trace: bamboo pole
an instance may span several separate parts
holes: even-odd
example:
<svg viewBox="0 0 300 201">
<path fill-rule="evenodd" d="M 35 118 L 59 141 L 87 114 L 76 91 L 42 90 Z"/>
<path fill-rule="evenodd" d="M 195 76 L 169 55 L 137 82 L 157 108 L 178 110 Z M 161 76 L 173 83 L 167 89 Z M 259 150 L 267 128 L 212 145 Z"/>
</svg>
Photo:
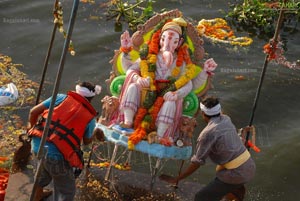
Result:
<svg viewBox="0 0 300 201">
<path fill-rule="evenodd" d="M 51 36 L 50 41 L 47 52 L 44 62 L 44 65 L 39 87 L 36 99 L 36 106 L 39 102 L 41 93 L 44 82 L 45 77 L 48 66 L 49 59 L 51 54 L 53 43 L 54 41 L 57 28 L 57 23 L 54 23 L 54 24 Z M 55 0 L 53 12 L 56 12 L 58 8 L 58 0 Z"/>
<path fill-rule="evenodd" d="M 264 62 L 263 67 L 260 78 L 258 86 L 254 100 L 252 111 L 249 122 L 249 126 L 252 126 L 258 101 L 259 99 L 262 86 L 269 61 L 269 54 L 266 54 Z M 285 3 L 288 1 L 286 0 L 285 0 L 281 7 L 279 16 L 276 27 L 274 35 L 271 41 L 270 42 L 273 47 L 277 45 L 278 41 L 279 31 L 281 27 L 284 15 L 284 11 Z M 245 145 L 248 149 L 250 148 L 248 144 L 249 138 L 250 136 L 250 132 L 248 131 L 246 136 Z"/>
<path fill-rule="evenodd" d="M 79 4 L 79 0 L 74 0 L 73 5 L 73 7 L 71 13 L 69 25 L 63 48 L 62 54 L 60 60 L 59 67 L 56 78 L 55 85 L 53 90 L 51 104 L 50 104 L 48 116 L 46 120 L 46 124 L 43 133 L 41 140 L 40 145 L 37 156 L 39 161 L 37 169 L 35 176 L 35 179 L 30 199 L 30 201 L 33 201 L 38 186 L 37 181 L 39 177 L 40 177 L 42 164 L 45 156 L 44 146 L 49 132 L 49 129 L 53 112 L 54 106 L 56 99 L 64 67 L 66 56 L 70 42 L 70 39 L 72 34 L 78 8 Z"/>
</svg>

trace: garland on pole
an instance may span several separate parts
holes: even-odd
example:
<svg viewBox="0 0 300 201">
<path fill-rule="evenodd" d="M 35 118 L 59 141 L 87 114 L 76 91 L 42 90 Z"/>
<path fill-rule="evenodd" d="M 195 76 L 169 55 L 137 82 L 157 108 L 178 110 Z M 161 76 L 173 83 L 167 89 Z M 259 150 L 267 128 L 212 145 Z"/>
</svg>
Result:
<svg viewBox="0 0 300 201">
<path fill-rule="evenodd" d="M 64 31 L 63 23 L 64 25 L 63 18 L 63 10 L 61 2 L 57 2 L 59 3 L 56 5 L 54 12 L 53 10 L 54 19 L 54 23 L 57 24 L 57 25 L 59 32 L 63 34 L 64 38 L 66 38 L 67 34 L 65 30 Z M 70 42 L 68 50 L 72 56 L 75 56 L 76 52 L 75 52 L 72 40 L 70 40 Z"/>
<path fill-rule="evenodd" d="M 274 42 L 272 39 L 270 42 L 265 45 L 264 44 L 263 50 L 264 48 L 264 53 L 268 54 L 268 59 L 269 61 L 273 61 L 286 67 L 292 69 L 300 69 L 300 60 L 299 60 L 292 62 L 288 61 L 284 55 L 283 44 L 281 41 Z"/>
</svg>

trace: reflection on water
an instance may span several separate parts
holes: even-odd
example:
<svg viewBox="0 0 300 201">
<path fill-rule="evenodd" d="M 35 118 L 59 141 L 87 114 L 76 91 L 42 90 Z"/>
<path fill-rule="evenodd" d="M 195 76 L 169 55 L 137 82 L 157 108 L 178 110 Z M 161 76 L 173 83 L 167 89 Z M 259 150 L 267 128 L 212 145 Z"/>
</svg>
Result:
<svg viewBox="0 0 300 201">
<path fill-rule="evenodd" d="M 248 186 L 249 194 L 247 200 L 266 201 L 299 200 L 300 196 L 298 180 L 300 179 L 298 172 L 300 168 L 300 157 L 297 153 L 299 149 L 300 117 L 300 97 L 298 93 L 300 85 L 300 71 L 291 70 L 271 63 L 268 67 L 256 113 L 254 123 L 258 128 L 258 144 L 263 151 L 258 154 L 253 154 L 257 164 L 257 173 L 255 178 Z M 0 52 L 12 57 L 16 63 L 24 64 L 24 70 L 32 80 L 39 82 L 40 76 L 52 29 L 52 2 L 32 0 L 30 1 L 12 0 L 10 1 L 0 1 L 0 21 L 1 33 Z M 254 42 L 250 48 L 234 50 L 229 47 L 214 45 L 205 40 L 205 49 L 208 57 L 213 57 L 219 65 L 216 71 L 213 88 L 210 93 L 221 98 L 223 105 L 224 112 L 230 115 L 237 128 L 248 124 L 254 97 L 265 55 L 262 52 L 262 47 L 266 42 L 254 37 Z M 108 76 L 111 68 L 109 61 L 113 55 L 113 50 L 119 47 L 119 33 L 114 32 L 114 22 L 102 20 L 102 11 L 98 1 L 95 5 L 81 4 L 73 33 L 73 41 L 76 52 L 76 57 L 67 56 L 60 91 L 71 90 L 77 80 L 88 80 L 104 85 L 104 81 Z M 219 9 L 228 10 L 227 1 L 215 0 L 206 0 L 201 2 L 194 0 L 183 3 L 171 1 L 158 1 L 154 6 L 171 8 L 179 8 L 185 16 L 193 18 L 197 21 L 203 18 L 223 17 Z M 62 35 L 57 33 L 46 79 L 47 84 L 42 97 L 48 97 L 52 92 L 52 85 L 55 79 L 63 41 Z M 299 59 L 300 51 L 300 41 L 299 32 L 292 35 L 285 34 L 287 49 L 285 56 L 292 61 Z M 209 163 L 203 167 L 190 179 L 206 183 L 214 176 L 213 165 Z M 72 1 L 63 1 L 65 23 L 68 19 Z M 239 81 L 233 78 L 241 74 L 247 79 Z M 204 127 L 204 123 L 199 119 L 200 125 L 195 136 Z M 93 103 L 100 111 L 100 99 Z M 101 18 L 89 17 L 97 15 Z M 236 33 L 242 35 L 248 33 Z"/>
</svg>

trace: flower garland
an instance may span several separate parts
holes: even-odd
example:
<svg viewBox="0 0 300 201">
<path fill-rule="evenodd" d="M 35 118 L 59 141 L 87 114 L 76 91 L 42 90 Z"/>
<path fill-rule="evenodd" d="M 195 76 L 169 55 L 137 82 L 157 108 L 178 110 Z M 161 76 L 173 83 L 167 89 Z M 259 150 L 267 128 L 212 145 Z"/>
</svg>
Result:
<svg viewBox="0 0 300 201">
<path fill-rule="evenodd" d="M 152 107 L 148 110 L 145 108 L 139 108 L 138 111 L 142 113 L 137 113 L 134 124 L 135 131 L 129 136 L 128 141 L 128 147 L 129 151 L 134 149 L 134 145 L 138 144 L 147 134 L 147 131 L 156 129 L 155 128 L 155 120 L 157 117 L 161 107 L 164 102 L 164 101 L 163 97 L 159 96 L 155 101 L 155 102 Z M 149 113 L 149 114 L 146 113 L 150 112 Z"/>
<path fill-rule="evenodd" d="M 120 47 L 120 51 L 127 54 L 131 51 L 132 51 L 133 47 L 126 48 L 124 47 Z"/>
<path fill-rule="evenodd" d="M 160 38 L 161 30 L 157 30 L 159 31 L 154 32 L 152 37 L 150 41 L 148 46 L 149 48 L 148 54 L 146 58 L 141 60 L 141 76 L 145 78 L 150 77 L 150 89 L 151 91 L 155 91 L 156 90 L 156 86 L 154 85 L 156 66 L 156 62 L 157 58 L 156 55 L 158 54 L 159 50 L 159 42 Z"/>
<path fill-rule="evenodd" d="M 120 164 L 114 163 L 113 165 L 116 169 L 121 170 L 131 170 L 131 168 L 130 164 L 126 163 L 122 164 L 121 162 Z M 110 162 L 103 162 L 97 163 L 91 162 L 91 164 L 90 165 L 94 167 L 104 168 L 108 168 L 110 164 Z"/>
<path fill-rule="evenodd" d="M 267 54 L 268 54 L 268 61 L 275 60 L 278 56 L 278 54 L 277 54 L 279 49 L 277 44 L 275 43 L 274 42 L 271 46 L 271 43 L 267 43 L 269 44 L 264 45 L 263 50 L 264 48 L 264 53 Z"/>
<path fill-rule="evenodd" d="M 193 78 L 196 72 L 196 68 L 195 64 L 191 63 L 189 64 L 187 64 L 185 68 L 186 68 L 186 70 L 185 74 L 180 77 L 176 80 L 174 84 L 175 84 L 176 89 L 178 89 L 185 85 L 185 84 Z"/>
<path fill-rule="evenodd" d="M 130 150 L 134 150 L 134 146 L 142 140 L 147 134 L 146 130 L 142 126 L 141 124 L 141 126 L 137 128 L 134 132 L 134 133 L 131 134 L 128 139 L 128 149 Z"/>
<path fill-rule="evenodd" d="M 138 109 L 137 114 L 134 121 L 134 127 L 135 131 L 129 136 L 128 141 L 128 149 L 133 150 L 135 145 L 141 141 L 147 134 L 149 132 L 155 130 L 155 125 L 156 119 L 161 108 L 164 102 L 163 95 L 165 94 L 160 94 L 156 99 L 153 105 L 148 109 L 142 106 Z M 157 91 L 155 83 L 155 75 L 156 67 L 157 55 L 159 51 L 159 46 L 161 30 L 157 27 L 153 30 L 157 30 L 152 34 L 150 42 L 147 44 L 145 44 L 149 46 L 142 48 L 140 67 L 142 77 L 145 78 L 150 77 L 150 91 L 155 92 Z M 177 54 L 176 66 L 171 73 L 172 77 L 178 77 L 181 71 L 181 67 L 185 62 L 186 66 L 185 73 L 176 80 L 171 87 L 165 90 L 164 93 L 170 91 L 174 91 L 180 88 L 193 78 L 196 72 L 196 66 L 193 64 L 188 51 L 188 45 L 185 43 L 178 49 Z M 161 24 L 157 26 L 163 26 Z"/>
<path fill-rule="evenodd" d="M 227 44 L 243 46 L 249 46 L 253 41 L 251 38 L 247 37 L 236 37 L 234 34 L 233 30 L 228 26 L 226 21 L 224 19 L 220 18 L 214 18 L 216 19 L 207 20 L 203 19 L 198 23 L 197 28 L 198 32 L 200 36 L 204 36 L 214 42 L 226 43 Z"/>
<path fill-rule="evenodd" d="M 63 33 L 64 38 L 68 37 L 67 36 L 67 33 L 65 31 L 63 27 L 63 10 L 61 2 L 57 2 L 59 3 L 55 5 L 55 10 L 53 11 L 54 19 L 54 23 L 58 28 L 60 33 Z M 68 50 L 72 56 L 75 56 L 76 52 L 75 52 L 72 40 L 70 40 L 70 42 Z"/>
<path fill-rule="evenodd" d="M 136 113 L 134 124 L 134 127 L 135 129 L 138 128 L 138 127 L 141 123 L 144 117 L 147 113 L 147 109 L 142 107 L 140 107 Z"/>
<path fill-rule="evenodd" d="M 163 97 L 160 96 L 158 97 L 157 98 L 153 106 L 153 108 L 152 106 L 149 110 L 150 114 L 152 120 L 156 120 L 157 117 L 161 107 L 162 107 L 162 106 L 164 102 L 164 101 Z M 155 121 L 150 121 L 150 128 L 152 131 L 155 127 Z"/>
<path fill-rule="evenodd" d="M 283 55 L 284 51 L 282 45 L 283 47 L 283 45 L 281 41 L 277 42 L 269 41 L 271 42 L 265 45 L 264 44 L 263 50 L 264 48 L 264 53 L 268 54 L 268 61 L 274 60 L 277 64 L 280 64 L 291 69 L 300 69 L 300 61 L 293 62 L 287 61 L 286 57 Z"/>
</svg>

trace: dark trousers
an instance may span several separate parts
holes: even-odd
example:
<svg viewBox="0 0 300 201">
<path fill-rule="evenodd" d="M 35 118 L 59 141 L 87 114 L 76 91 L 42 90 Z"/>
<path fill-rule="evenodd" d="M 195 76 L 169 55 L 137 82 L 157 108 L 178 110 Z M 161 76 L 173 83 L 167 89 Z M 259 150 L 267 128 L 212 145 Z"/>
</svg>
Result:
<svg viewBox="0 0 300 201">
<path fill-rule="evenodd" d="M 230 193 L 240 188 L 242 188 L 245 186 L 242 184 L 231 184 L 225 183 L 220 180 L 217 178 L 216 178 L 206 186 L 196 193 L 194 201 L 220 201 L 224 195 L 225 196 L 228 193 Z"/>
</svg>

